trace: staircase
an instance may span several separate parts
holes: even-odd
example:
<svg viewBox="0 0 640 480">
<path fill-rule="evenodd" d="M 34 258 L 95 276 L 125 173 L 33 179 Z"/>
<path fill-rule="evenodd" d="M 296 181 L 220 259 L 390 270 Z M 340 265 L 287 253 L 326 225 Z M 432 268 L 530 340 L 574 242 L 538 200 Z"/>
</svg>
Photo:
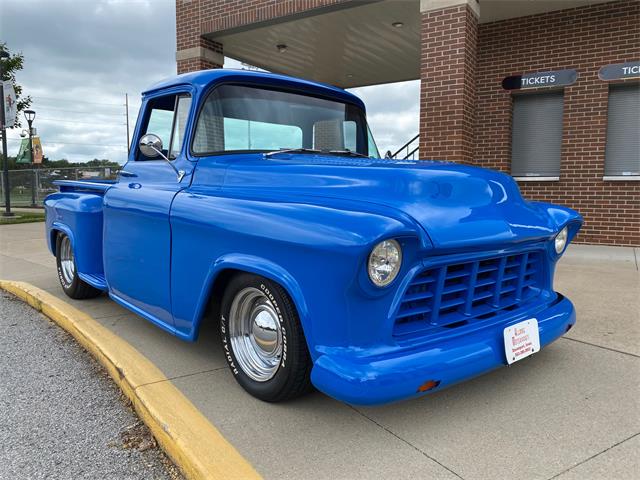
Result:
<svg viewBox="0 0 640 480">
<path fill-rule="evenodd" d="M 404 160 L 411 159 L 411 160 L 415 159 L 417 153 L 419 148 L 419 134 L 417 134 L 407 142 L 394 153 L 393 154 L 390 150 L 385 154 L 385 158 L 399 159 Z"/>
</svg>

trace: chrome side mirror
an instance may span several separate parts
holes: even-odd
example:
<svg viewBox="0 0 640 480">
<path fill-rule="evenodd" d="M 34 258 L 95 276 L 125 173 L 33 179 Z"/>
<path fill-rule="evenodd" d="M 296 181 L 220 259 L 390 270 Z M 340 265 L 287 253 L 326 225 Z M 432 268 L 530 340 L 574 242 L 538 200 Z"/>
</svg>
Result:
<svg viewBox="0 0 640 480">
<path fill-rule="evenodd" d="M 151 158 L 155 158 L 159 155 L 163 156 L 162 151 L 163 146 L 162 141 L 157 135 L 153 134 L 146 134 L 140 139 L 139 146 L 140 150 L 145 157 Z"/>
<path fill-rule="evenodd" d="M 163 154 L 162 149 L 163 148 L 162 141 L 156 134 L 144 134 L 139 141 L 139 147 L 142 154 L 146 157 L 151 158 L 155 158 L 159 156 L 168 163 L 169 166 L 173 169 L 177 176 L 177 181 L 180 182 L 185 175 L 185 170 L 178 170 L 172 162 Z"/>
</svg>

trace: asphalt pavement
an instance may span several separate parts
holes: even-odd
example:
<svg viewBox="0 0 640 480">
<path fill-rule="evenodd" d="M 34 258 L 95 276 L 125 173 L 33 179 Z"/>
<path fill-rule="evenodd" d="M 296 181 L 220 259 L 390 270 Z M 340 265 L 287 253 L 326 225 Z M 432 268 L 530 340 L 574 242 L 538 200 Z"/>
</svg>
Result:
<svg viewBox="0 0 640 480">
<path fill-rule="evenodd" d="M 106 373 L 69 335 L 45 317 L 5 292 L 0 292 L 0 376 L 0 480 L 39 479 L 172 479 L 181 478 L 176 468 L 157 447 L 153 438 L 137 417 Z"/>
</svg>

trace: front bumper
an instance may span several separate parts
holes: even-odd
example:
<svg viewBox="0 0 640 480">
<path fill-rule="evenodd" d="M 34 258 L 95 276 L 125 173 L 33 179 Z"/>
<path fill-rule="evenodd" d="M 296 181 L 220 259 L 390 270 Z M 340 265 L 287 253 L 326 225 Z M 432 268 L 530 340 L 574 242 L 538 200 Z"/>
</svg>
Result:
<svg viewBox="0 0 640 480">
<path fill-rule="evenodd" d="M 566 332 L 575 322 L 575 311 L 572 303 L 560 294 L 555 301 L 539 310 L 526 312 L 504 322 L 472 332 L 429 344 L 419 349 L 402 348 L 400 353 L 370 356 L 359 350 L 358 355 L 336 354 L 323 354 L 315 361 L 311 376 L 312 382 L 319 390 L 339 400 L 356 405 L 376 405 L 424 395 L 417 390 L 421 385 L 430 380 L 439 382 L 438 386 L 428 392 L 440 390 L 455 383 L 472 378 L 507 364 L 504 351 L 503 328 L 528 318 L 536 318 L 538 322 L 541 348 L 548 345 Z"/>
</svg>

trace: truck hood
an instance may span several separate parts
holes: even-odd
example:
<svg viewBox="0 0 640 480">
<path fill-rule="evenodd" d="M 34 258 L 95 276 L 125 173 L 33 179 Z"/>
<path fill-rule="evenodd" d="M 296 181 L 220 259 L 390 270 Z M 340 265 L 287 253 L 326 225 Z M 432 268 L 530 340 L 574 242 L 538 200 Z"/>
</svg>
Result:
<svg viewBox="0 0 640 480">
<path fill-rule="evenodd" d="M 231 162 L 226 173 L 223 190 L 244 192 L 271 198 L 284 196 L 292 201 L 322 203 L 321 197 L 360 202 L 366 211 L 366 203 L 388 206 L 409 215 L 426 231 L 434 247 L 441 249 L 474 248 L 491 245 L 530 241 L 550 237 L 558 230 L 557 221 L 540 205 L 524 201 L 515 182 L 511 177 L 495 171 L 446 162 L 378 160 L 346 157 L 302 154 L 278 154 L 270 157 L 258 156 L 254 159 Z"/>
</svg>

